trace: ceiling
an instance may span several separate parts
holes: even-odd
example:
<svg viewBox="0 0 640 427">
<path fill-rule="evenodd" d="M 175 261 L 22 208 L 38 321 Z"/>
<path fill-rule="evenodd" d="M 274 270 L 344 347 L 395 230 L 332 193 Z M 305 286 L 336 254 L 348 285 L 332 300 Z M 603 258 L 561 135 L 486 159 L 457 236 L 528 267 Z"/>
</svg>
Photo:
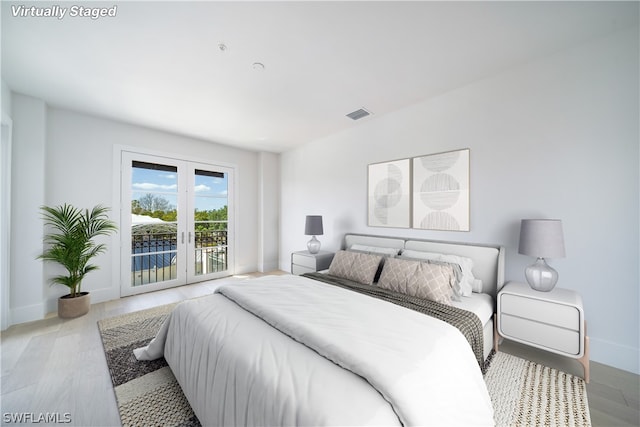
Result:
<svg viewBox="0 0 640 427">
<path fill-rule="evenodd" d="M 16 92 L 40 98 L 52 105 L 247 149 L 280 152 L 367 121 L 519 65 L 624 28 L 638 25 L 638 2 L 364 2 L 212 2 L 84 2 L 26 3 L 2 1 L 2 79 Z M 66 8 L 79 4 L 88 7 L 117 5 L 116 16 L 96 19 L 66 16 L 62 19 L 13 16 L 12 6 L 22 5 L 42 7 L 56 5 Z M 355 122 L 344 115 L 363 107 L 375 114 Z M 254 69 L 255 62 L 264 63 L 264 70 Z"/>
</svg>

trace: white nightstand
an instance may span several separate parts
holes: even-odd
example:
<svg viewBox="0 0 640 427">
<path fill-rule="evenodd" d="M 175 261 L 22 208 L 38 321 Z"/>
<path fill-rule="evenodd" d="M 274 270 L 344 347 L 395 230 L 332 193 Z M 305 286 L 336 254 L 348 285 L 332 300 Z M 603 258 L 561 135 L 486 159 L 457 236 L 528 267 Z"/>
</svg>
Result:
<svg viewBox="0 0 640 427">
<path fill-rule="evenodd" d="M 315 272 L 328 269 L 335 254 L 332 252 L 322 250 L 315 254 L 312 254 L 308 251 L 303 251 L 293 252 L 291 256 L 291 272 L 294 274 L 299 275 L 304 273 Z"/>
<path fill-rule="evenodd" d="M 586 334 L 586 324 L 581 296 L 575 291 L 559 288 L 555 288 L 549 292 L 541 292 L 533 290 L 527 284 L 508 282 L 498 294 L 497 301 L 498 333 L 505 338 L 562 355 L 575 358 L 583 365 L 585 382 L 589 383 L 589 340 Z"/>
</svg>

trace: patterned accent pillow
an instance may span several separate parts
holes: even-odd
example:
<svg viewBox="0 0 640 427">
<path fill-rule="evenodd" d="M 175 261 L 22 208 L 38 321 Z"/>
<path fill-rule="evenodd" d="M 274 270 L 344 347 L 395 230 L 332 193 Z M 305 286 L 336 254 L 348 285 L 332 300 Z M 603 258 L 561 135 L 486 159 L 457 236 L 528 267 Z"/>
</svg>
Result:
<svg viewBox="0 0 640 427">
<path fill-rule="evenodd" d="M 428 260 L 433 260 L 455 264 L 458 264 L 461 270 L 462 274 L 460 278 L 461 295 L 466 296 L 471 296 L 472 292 L 482 293 L 482 281 L 475 278 L 472 271 L 473 267 L 473 259 L 450 254 L 433 253 L 429 252 L 423 252 L 411 250 L 404 250 L 401 256 L 415 259 Z"/>
<path fill-rule="evenodd" d="M 361 253 L 349 251 L 340 250 L 335 255 L 330 265 L 328 274 L 334 276 L 343 278 L 364 284 L 371 285 L 374 279 L 378 266 L 382 260 L 382 256 L 378 255 Z"/>
<path fill-rule="evenodd" d="M 397 258 L 408 260 L 413 260 L 433 264 L 437 264 L 450 266 L 453 270 L 455 277 L 455 283 L 452 289 L 452 299 L 456 301 L 461 301 L 461 297 L 464 296 L 462 285 L 463 274 L 460 265 L 458 264 L 435 260 L 429 259 L 415 258 L 401 255 Z M 469 297 L 471 294 L 469 290 Z"/>
<path fill-rule="evenodd" d="M 373 281 L 374 283 L 378 281 L 380 277 L 384 264 L 386 258 L 391 257 L 395 257 L 398 255 L 399 249 L 377 247 L 360 245 L 355 244 L 348 248 L 347 251 L 370 254 L 381 255 L 382 257 L 381 261 L 378 267 L 375 275 Z"/>
<path fill-rule="evenodd" d="M 452 299 L 453 287 L 455 284 L 455 274 L 452 267 L 444 264 L 434 264 L 413 260 L 407 260 L 396 258 L 387 259 L 378 283 L 379 287 L 419 298 L 435 301 L 444 304 L 451 305 Z"/>
</svg>

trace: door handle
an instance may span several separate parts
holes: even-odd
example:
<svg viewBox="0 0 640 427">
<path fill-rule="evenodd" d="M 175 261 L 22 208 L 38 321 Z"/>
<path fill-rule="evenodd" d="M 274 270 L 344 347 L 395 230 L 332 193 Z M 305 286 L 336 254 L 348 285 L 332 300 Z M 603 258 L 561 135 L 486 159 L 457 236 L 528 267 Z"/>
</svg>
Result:
<svg viewBox="0 0 640 427">
<path fill-rule="evenodd" d="M 185 234 L 183 231 L 181 234 L 181 243 L 184 244 L 184 238 Z"/>
<path fill-rule="evenodd" d="M 188 242 L 190 245 L 191 241 L 191 237 L 192 235 L 191 230 L 188 234 Z"/>
</svg>

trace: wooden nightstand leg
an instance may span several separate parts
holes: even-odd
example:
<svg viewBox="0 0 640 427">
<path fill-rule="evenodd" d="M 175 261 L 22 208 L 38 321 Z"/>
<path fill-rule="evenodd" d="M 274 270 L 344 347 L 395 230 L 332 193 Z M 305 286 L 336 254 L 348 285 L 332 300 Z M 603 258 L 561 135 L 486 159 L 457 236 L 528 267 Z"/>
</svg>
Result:
<svg viewBox="0 0 640 427">
<path fill-rule="evenodd" d="M 584 379 L 587 384 L 590 380 L 590 371 L 589 348 L 589 338 L 587 335 L 587 326 L 585 320 L 584 325 L 584 335 L 585 333 L 584 342 L 584 352 L 582 357 L 577 360 L 583 365 L 584 373 Z"/>
</svg>

